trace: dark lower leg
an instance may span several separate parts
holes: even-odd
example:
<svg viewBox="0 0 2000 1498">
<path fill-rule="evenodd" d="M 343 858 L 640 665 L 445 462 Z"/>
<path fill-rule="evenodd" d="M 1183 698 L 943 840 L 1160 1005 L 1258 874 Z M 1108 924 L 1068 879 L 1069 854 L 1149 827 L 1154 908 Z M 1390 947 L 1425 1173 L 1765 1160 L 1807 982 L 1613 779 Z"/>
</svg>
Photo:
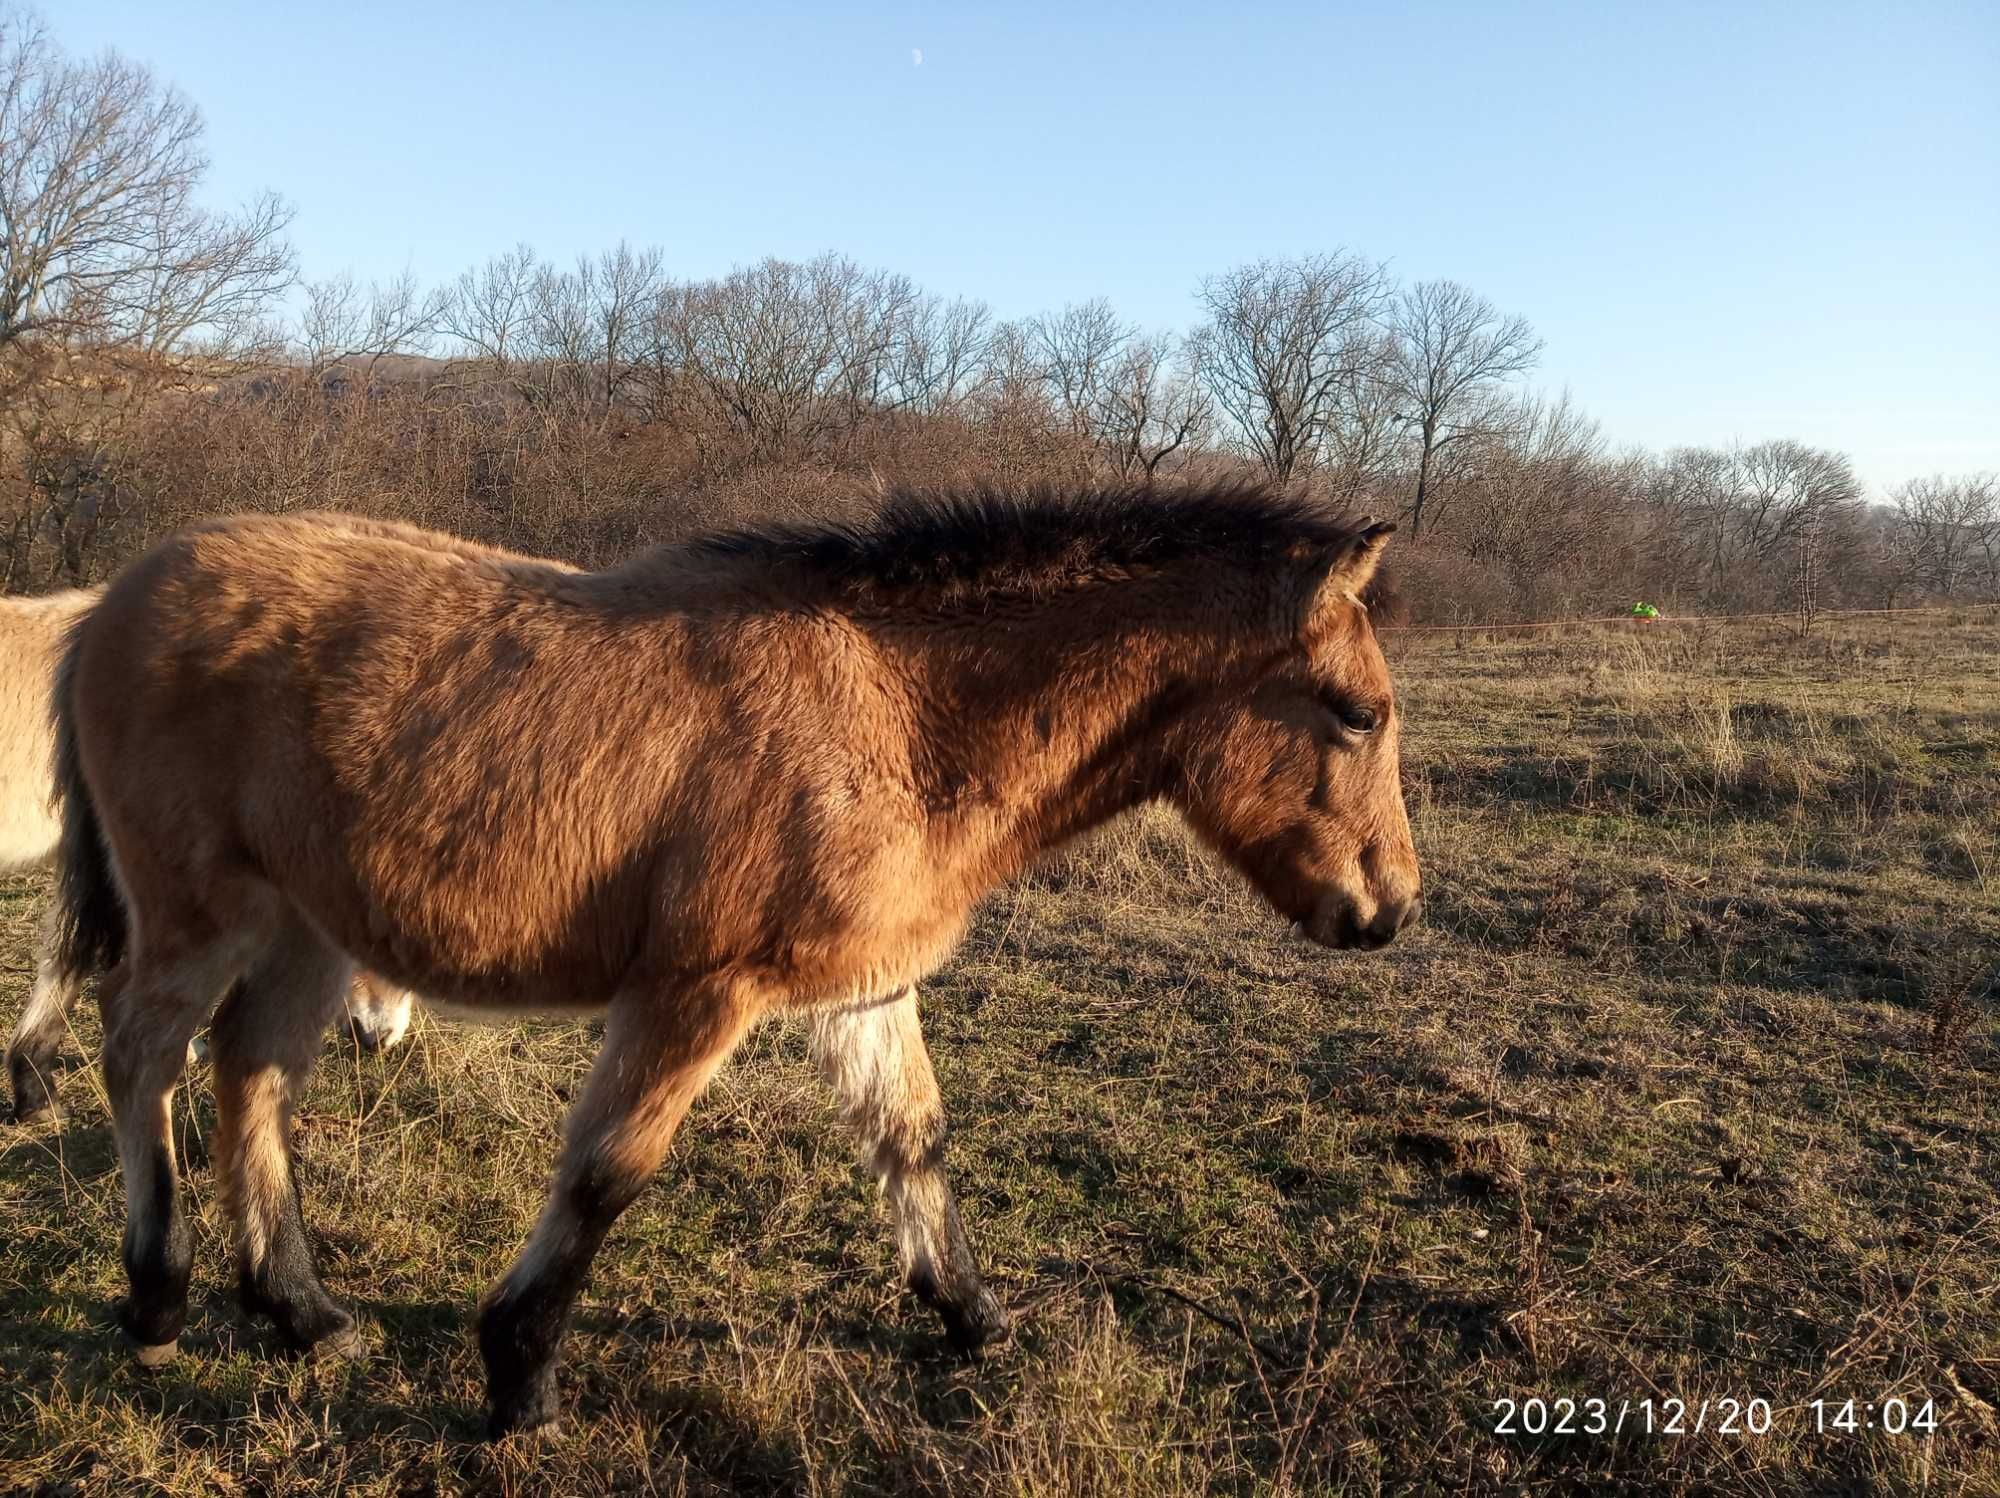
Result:
<svg viewBox="0 0 2000 1498">
<path fill-rule="evenodd" d="M 143 1017 L 134 1017 L 119 984 L 108 981 L 101 995 L 105 1018 L 104 1070 L 127 1197 L 127 1219 L 121 1247 L 130 1293 L 117 1309 L 118 1322 L 137 1347 L 142 1362 L 160 1362 L 171 1356 L 184 1325 L 192 1255 L 190 1233 L 181 1209 L 171 1128 L 172 1095 L 184 1060 L 187 1030 L 162 1025 L 171 1032 L 149 1037 Z"/>
<path fill-rule="evenodd" d="M 13 1102 L 13 1116 L 16 1123 L 27 1124 L 42 1122 L 60 1116 L 54 1090 L 54 1067 L 57 1057 L 57 1046 L 33 1047 L 26 1045 L 18 1036 L 9 1049 L 9 1073 Z"/>
<path fill-rule="evenodd" d="M 556 1381 L 557 1356 L 576 1300 L 586 1280 L 591 1262 L 620 1212 L 636 1197 L 639 1184 L 627 1180 L 614 1189 L 602 1183 L 581 1182 L 560 1187 L 546 1208 L 523 1255 L 484 1306 L 478 1336 L 487 1372 L 490 1404 L 489 1434 L 496 1437 L 553 1423 L 559 1412 Z"/>
<path fill-rule="evenodd" d="M 961 1352 L 973 1352 L 1005 1336 L 1010 1328 L 1009 1315 L 981 1277 L 952 1194 L 941 1168 L 933 1166 L 891 1175 L 890 1193 L 897 1218 L 899 1245 L 907 1283 L 913 1294 L 939 1316 L 950 1344 Z"/>
<path fill-rule="evenodd" d="M 130 1292 L 115 1310 L 120 1326 L 135 1345 L 141 1362 L 152 1364 L 170 1357 L 184 1328 L 192 1258 L 191 1236 L 180 1206 L 172 1147 L 169 1142 L 148 1148 L 142 1161 L 127 1160 L 128 1217 L 121 1248 Z"/>
<path fill-rule="evenodd" d="M 353 1316 L 330 1297 L 319 1279 L 300 1211 L 296 1183 L 289 1172 L 281 1200 L 262 1204 L 263 1238 L 259 1254 L 238 1258 L 238 1298 L 248 1314 L 268 1318 L 289 1345 L 300 1350 L 324 1343 L 334 1351 L 351 1352 L 360 1348 Z"/>
<path fill-rule="evenodd" d="M 690 1103 L 740 1039 L 755 1013 L 746 997 L 724 988 L 633 996 L 613 1004 L 604 1041 L 583 1096 L 572 1113 L 554 1190 L 522 1254 L 483 1308 L 479 1331 L 490 1396 L 489 1437 L 550 1425 L 558 1414 L 556 1371 L 559 1349 L 592 1260 L 617 1217 L 651 1179 Z"/>
</svg>

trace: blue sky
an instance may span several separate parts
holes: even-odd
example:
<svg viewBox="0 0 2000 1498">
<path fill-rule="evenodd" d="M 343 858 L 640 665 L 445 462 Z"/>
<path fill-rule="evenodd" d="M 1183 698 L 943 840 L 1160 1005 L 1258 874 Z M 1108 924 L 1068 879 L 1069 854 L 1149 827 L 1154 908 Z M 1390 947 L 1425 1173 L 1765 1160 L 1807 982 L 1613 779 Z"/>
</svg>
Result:
<svg viewBox="0 0 2000 1498">
<path fill-rule="evenodd" d="M 1247 259 L 1345 247 L 1386 260 L 1402 278 L 1452 277 L 1531 320 L 1548 341 L 1538 384 L 1570 390 L 1615 439 L 1659 446 L 1787 436 L 1848 451 L 1878 489 L 1915 473 L 2000 467 L 2000 4 L 1273 6 L 1260 9 L 1016 4 L 1001 8 L 442 3 L 299 5 L 62 0 L 45 11 L 59 41 L 76 53 L 114 46 L 187 91 L 206 113 L 218 201 L 272 186 L 291 198 L 305 273 L 441 279 L 520 240 L 560 260 L 625 241 L 660 245 L 677 275 L 710 275 L 759 257 L 839 251 L 1017 316 L 1102 294 L 1146 326 L 1187 327 L 1199 278 Z"/>
</svg>

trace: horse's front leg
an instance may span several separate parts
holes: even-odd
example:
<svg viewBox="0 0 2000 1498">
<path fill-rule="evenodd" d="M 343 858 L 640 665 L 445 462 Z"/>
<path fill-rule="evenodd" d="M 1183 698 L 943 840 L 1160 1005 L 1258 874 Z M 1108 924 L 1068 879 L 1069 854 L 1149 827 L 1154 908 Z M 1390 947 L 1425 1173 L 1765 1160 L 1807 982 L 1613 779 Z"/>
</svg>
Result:
<svg viewBox="0 0 2000 1498">
<path fill-rule="evenodd" d="M 879 1178 L 892 1207 L 906 1284 L 941 1317 L 952 1345 L 970 1352 L 1008 1333 L 1009 1315 L 982 1281 L 942 1164 L 946 1128 L 942 1101 L 923 1039 L 914 986 L 887 998 L 814 1014 L 812 1040 L 818 1066 L 837 1096 L 841 1116 L 857 1136 L 864 1162 Z"/>
<path fill-rule="evenodd" d="M 490 1437 L 552 1424 L 557 1415 L 555 1372 L 559 1347 L 590 1264 L 617 1216 L 637 1197 L 657 1168 L 690 1104 L 740 1040 L 762 1007 L 747 989 L 720 982 L 706 982 L 693 987 L 623 993 L 610 1007 L 604 1040 L 580 1101 L 572 1109 L 552 1193 L 520 1256 L 483 1307 L 478 1336 L 488 1375 Z"/>
</svg>

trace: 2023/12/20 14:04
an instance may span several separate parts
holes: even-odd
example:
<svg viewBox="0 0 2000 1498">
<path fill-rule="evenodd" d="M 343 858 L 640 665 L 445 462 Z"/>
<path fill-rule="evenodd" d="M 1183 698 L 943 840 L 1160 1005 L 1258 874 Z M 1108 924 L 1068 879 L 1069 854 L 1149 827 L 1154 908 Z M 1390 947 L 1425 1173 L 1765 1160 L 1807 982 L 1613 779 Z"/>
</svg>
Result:
<svg viewBox="0 0 2000 1498">
<path fill-rule="evenodd" d="M 1676 1398 L 1612 1399 L 1562 1397 L 1551 1399 L 1532 1397 L 1522 1400 L 1503 1397 L 1493 1401 L 1495 1435 L 1690 1435 L 1710 1431 L 1722 1435 L 1764 1436 L 1773 1429 L 1774 1411 L 1768 1399 L 1723 1397 L 1690 1402 Z M 1817 1434 L 1850 1434 L 1877 1430 L 1892 1435 L 1930 1436 L 1940 1423 L 1933 1399 L 1918 1401 L 1893 1396 L 1877 1401 L 1815 1399 L 1806 1403 Z"/>
</svg>

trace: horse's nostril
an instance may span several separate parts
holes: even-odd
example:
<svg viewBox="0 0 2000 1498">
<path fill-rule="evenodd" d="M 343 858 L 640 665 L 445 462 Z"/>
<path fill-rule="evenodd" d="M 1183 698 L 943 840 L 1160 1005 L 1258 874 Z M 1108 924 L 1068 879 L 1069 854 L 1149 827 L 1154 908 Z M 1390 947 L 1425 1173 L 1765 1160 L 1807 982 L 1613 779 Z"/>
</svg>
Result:
<svg viewBox="0 0 2000 1498">
<path fill-rule="evenodd" d="M 1421 900 L 1413 900 L 1409 904 L 1381 911 L 1376 918 L 1359 932 L 1364 944 L 1371 949 L 1388 945 L 1403 931 L 1415 923 L 1421 912 Z"/>
</svg>

